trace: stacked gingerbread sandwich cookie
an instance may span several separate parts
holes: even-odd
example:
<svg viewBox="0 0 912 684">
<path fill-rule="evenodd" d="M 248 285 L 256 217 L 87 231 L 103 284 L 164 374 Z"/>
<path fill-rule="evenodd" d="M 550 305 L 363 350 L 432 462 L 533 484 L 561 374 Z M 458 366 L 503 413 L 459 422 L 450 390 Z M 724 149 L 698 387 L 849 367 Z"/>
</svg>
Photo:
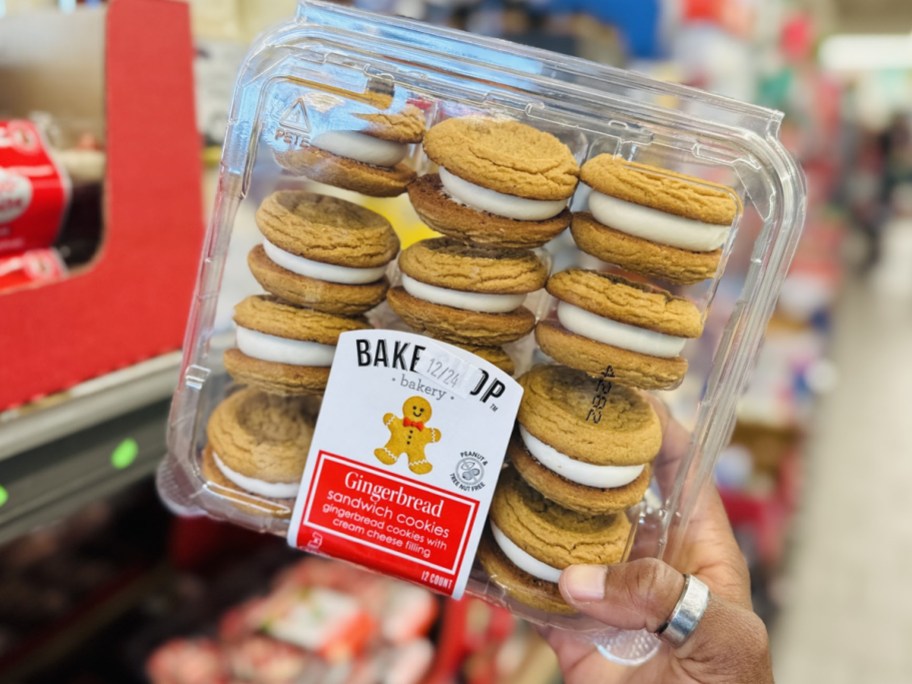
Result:
<svg viewBox="0 0 912 684">
<path fill-rule="evenodd" d="M 557 301 L 556 320 L 541 320 L 536 329 L 536 338 L 542 350 L 557 361 L 598 376 L 607 369 L 616 382 L 645 389 L 671 389 L 681 384 L 687 369 L 687 361 L 681 354 L 687 341 L 699 337 L 703 328 L 702 316 L 697 306 L 687 298 L 676 296 L 661 288 L 608 273 L 579 269 L 569 269 L 551 276 L 546 289 Z"/>
<path fill-rule="evenodd" d="M 677 285 L 697 284 L 716 275 L 733 225 L 741 210 L 741 203 L 729 188 L 666 170 L 601 154 L 583 164 L 580 177 L 591 189 L 588 212 L 574 214 L 571 231 L 579 248 L 603 261 L 616 271 L 572 269 L 552 276 L 546 287 L 557 303 L 554 317 L 538 323 L 535 336 L 543 351 L 556 360 L 596 376 L 609 369 L 616 382 L 638 388 L 668 390 L 676 388 L 683 381 L 688 365 L 683 353 L 687 342 L 703 335 L 703 314 L 693 300 L 674 294 L 650 278 Z"/>
<path fill-rule="evenodd" d="M 526 297 L 544 286 L 549 270 L 535 250 L 569 226 L 570 215 L 566 204 L 577 186 L 579 167 L 570 149 L 555 136 L 520 122 L 479 116 L 450 118 L 430 128 L 424 138 L 424 151 L 437 166 L 437 173 L 423 176 L 409 186 L 409 197 L 418 214 L 430 227 L 447 236 L 418 242 L 400 254 L 401 285 L 390 290 L 387 296 L 390 306 L 408 326 L 423 334 L 461 346 L 511 372 L 514 364 L 501 346 L 526 337 L 535 327 L 535 316 L 524 304 Z"/>
<path fill-rule="evenodd" d="M 284 518 L 289 516 L 300 482 L 313 433 L 318 403 L 314 397 L 282 397 L 246 387 L 231 394 L 215 408 L 207 425 L 207 444 L 202 453 L 201 470 L 209 490 L 247 513 Z"/>
<path fill-rule="evenodd" d="M 448 236 L 496 247 L 532 248 L 543 245 L 567 228 L 571 217 L 566 205 L 579 183 L 579 166 L 569 148 L 554 135 L 517 121 L 479 116 L 468 116 L 448 119 L 432 127 L 424 137 L 424 149 L 429 159 L 438 165 L 438 173 L 425 175 L 409 186 L 409 197 L 419 216 L 433 229 Z"/>
<path fill-rule="evenodd" d="M 399 251 L 399 241 L 389 222 L 377 213 L 342 199 L 303 191 L 278 191 L 267 197 L 261 204 L 256 214 L 257 225 L 264 241 L 250 252 L 247 260 L 252 273 L 264 289 L 295 305 L 336 315 L 353 316 L 361 315 L 382 302 L 388 288 L 387 266 Z"/>
<path fill-rule="evenodd" d="M 616 563 L 623 560 L 632 528 L 625 510 L 640 502 L 651 480 L 651 463 L 661 447 L 662 435 L 659 419 L 648 400 L 637 391 L 562 365 L 538 365 L 520 378 L 524 391 L 514 434 L 508 449 L 508 468 L 501 476 L 494 495 L 489 524 L 478 558 L 492 581 L 514 599 L 529 606 L 550 612 L 573 613 L 573 609 L 562 600 L 557 584 L 562 570 L 573 563 Z"/>
<path fill-rule="evenodd" d="M 547 270 L 541 259 L 531 250 L 484 247 L 445 237 L 420 241 L 405 249 L 400 256 L 401 286 L 391 289 L 387 296 L 390 306 L 404 322 L 417 332 L 467 348 L 490 361 L 502 353 L 504 361 L 491 361 L 505 369 L 509 367 L 509 358 L 499 345 L 512 342 L 530 333 L 535 325 L 535 316 L 523 304 L 527 294 L 542 288 L 547 278 Z"/>
<path fill-rule="evenodd" d="M 386 268 L 399 251 L 399 241 L 390 223 L 377 213 L 341 199 L 303 191 L 277 191 L 263 200 L 255 218 L 265 240 L 248 255 L 248 266 L 268 295 L 253 295 L 236 306 L 234 319 L 237 326 L 237 348 L 228 350 L 225 356 L 226 369 L 237 381 L 280 395 L 320 394 L 325 387 L 339 334 L 371 327 L 363 315 L 382 301 L 388 287 Z"/>
<path fill-rule="evenodd" d="M 386 271 L 399 252 L 400 242 L 390 223 L 382 215 L 342 198 L 297 189 L 275 191 L 262 201 L 254 217 L 263 241 L 248 253 L 247 266 L 265 293 L 249 296 L 235 306 L 236 344 L 223 355 L 225 370 L 243 389 L 231 395 L 215 408 L 210 419 L 200 470 L 209 490 L 223 496 L 246 512 L 286 518 L 298 489 L 319 402 L 327 383 L 340 334 L 372 327 L 365 315 L 384 301 L 390 284 Z M 308 134 L 290 136 L 274 156 L 283 171 L 371 196 L 384 197 L 400 195 L 415 177 L 409 159 L 414 145 L 423 139 L 426 115 L 402 93 L 355 93 L 329 87 L 309 92 L 300 101 L 307 111 Z"/>
<path fill-rule="evenodd" d="M 416 175 L 406 160 L 410 153 L 411 145 L 421 142 L 425 131 L 423 111 L 412 103 L 398 103 L 396 98 L 371 93 L 355 112 L 345 111 L 357 104 L 340 98 L 336 107 L 323 105 L 328 111 L 325 124 L 312 132 L 308 143 L 276 154 L 277 162 L 288 171 L 331 185 L 374 197 L 393 197 L 402 194 Z"/>
<path fill-rule="evenodd" d="M 563 569 L 577 563 L 606 564 L 616 563 L 623 558 L 630 534 L 631 524 L 625 516 L 609 514 L 581 515 L 558 505 L 527 484 L 511 467 L 501 473 L 489 515 L 488 527 L 479 546 L 478 557 L 488 576 L 512 598 L 520 603 L 551 614 L 573 614 L 573 610 L 561 597 L 557 584 Z"/>
<path fill-rule="evenodd" d="M 740 200 L 728 187 L 644 164 L 626 161 L 607 154 L 601 154 L 586 162 L 581 169 L 581 180 L 593 190 L 589 197 L 589 211 L 574 214 L 571 233 L 580 249 L 610 264 L 614 264 L 633 272 L 679 284 L 694 284 L 713 277 L 719 268 L 723 252 L 734 222 L 742 210 Z"/>
<path fill-rule="evenodd" d="M 224 360 L 226 369 L 236 381 L 276 395 L 290 396 L 322 393 L 326 385 L 338 338 L 341 333 L 370 328 L 364 317 L 346 317 L 294 306 L 272 295 L 251 295 L 235 306 L 236 341 L 237 347 L 225 351 Z"/>
<path fill-rule="evenodd" d="M 233 379 L 247 388 L 225 400 L 213 413 L 200 471 L 212 490 L 230 499 L 246 512 L 286 518 L 300 478 L 310 439 L 296 438 L 279 449 L 234 449 L 237 444 L 223 434 L 227 418 L 240 416 L 239 402 L 243 401 L 243 417 L 251 431 L 283 433 L 288 422 L 303 435 L 305 424 L 312 427 L 316 401 L 325 389 L 340 334 L 372 327 L 363 315 L 384 300 L 389 284 L 385 270 L 398 253 L 399 241 L 389 222 L 378 214 L 341 199 L 303 191 L 278 191 L 264 199 L 255 217 L 264 241 L 248 254 L 248 266 L 266 293 L 247 297 L 235 306 L 236 346 L 224 352 L 224 366 Z M 244 438 L 253 445 L 255 437 Z"/>
<path fill-rule="evenodd" d="M 562 570 L 572 563 L 614 563 L 623 560 L 633 533 L 629 511 L 641 501 L 651 483 L 652 465 L 662 447 L 662 427 L 645 390 L 669 390 L 679 386 L 687 373 L 686 345 L 703 333 L 703 315 L 696 303 L 652 281 L 687 286 L 717 276 L 740 203 L 728 188 L 602 154 L 582 165 L 581 180 L 590 186 L 589 211 L 573 215 L 571 232 L 579 248 L 606 263 L 599 269 L 571 268 L 550 276 L 545 287 L 554 300 L 553 315 L 536 323 L 535 337 L 542 352 L 561 365 L 537 366 L 520 378 L 524 393 L 507 457 L 509 468 L 496 489 L 488 528 L 479 556 L 492 581 L 516 601 L 548 612 L 569 613 L 573 609 L 563 601 L 557 586 Z"/>
</svg>

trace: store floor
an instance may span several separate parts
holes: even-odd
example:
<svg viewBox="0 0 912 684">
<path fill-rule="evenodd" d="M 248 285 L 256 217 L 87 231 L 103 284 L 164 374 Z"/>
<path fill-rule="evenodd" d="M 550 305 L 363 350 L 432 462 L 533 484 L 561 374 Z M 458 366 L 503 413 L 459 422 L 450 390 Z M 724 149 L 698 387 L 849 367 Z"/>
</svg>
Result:
<svg viewBox="0 0 912 684">
<path fill-rule="evenodd" d="M 782 611 L 772 634 L 777 684 L 846 683 L 908 684 L 912 679 L 912 508 L 912 361 L 912 298 L 886 297 L 867 282 L 849 281 L 837 308 L 831 355 L 841 372 L 838 387 L 820 402 L 804 468 L 802 508 L 793 527 L 791 546 L 783 587 Z"/>
</svg>

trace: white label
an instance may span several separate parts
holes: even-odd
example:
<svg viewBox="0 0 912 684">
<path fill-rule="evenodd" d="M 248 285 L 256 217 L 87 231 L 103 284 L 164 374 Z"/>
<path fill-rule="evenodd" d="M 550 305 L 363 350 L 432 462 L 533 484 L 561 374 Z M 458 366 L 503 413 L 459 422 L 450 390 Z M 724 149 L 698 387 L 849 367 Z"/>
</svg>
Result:
<svg viewBox="0 0 912 684">
<path fill-rule="evenodd" d="M 522 387 L 503 371 L 466 351 L 415 334 L 384 330 L 344 332 L 340 337 L 288 534 L 288 544 L 314 552 L 351 561 L 384 573 L 406 579 L 454 597 L 461 597 L 473 562 L 522 395 Z"/>
</svg>

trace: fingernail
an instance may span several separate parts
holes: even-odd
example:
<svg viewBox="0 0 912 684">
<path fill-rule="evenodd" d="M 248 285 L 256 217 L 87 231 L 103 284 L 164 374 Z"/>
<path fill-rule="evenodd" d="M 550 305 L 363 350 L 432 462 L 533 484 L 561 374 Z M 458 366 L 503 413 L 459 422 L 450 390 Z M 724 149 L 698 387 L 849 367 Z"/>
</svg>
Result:
<svg viewBox="0 0 912 684">
<path fill-rule="evenodd" d="M 578 602 L 591 602 L 604 600 L 605 595 L 606 567 L 601 565 L 573 565 L 564 570 L 561 577 L 561 583 L 566 591 L 570 598 Z"/>
</svg>

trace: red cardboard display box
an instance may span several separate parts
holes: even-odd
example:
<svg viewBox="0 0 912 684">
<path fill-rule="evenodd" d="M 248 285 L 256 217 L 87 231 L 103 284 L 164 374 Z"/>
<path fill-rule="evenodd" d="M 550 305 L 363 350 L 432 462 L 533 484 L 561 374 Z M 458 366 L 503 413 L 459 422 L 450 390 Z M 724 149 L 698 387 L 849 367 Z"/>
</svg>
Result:
<svg viewBox="0 0 912 684">
<path fill-rule="evenodd" d="M 194 284 L 202 237 L 200 141 L 195 128 L 192 65 L 193 52 L 187 4 L 169 0 L 112 0 L 107 10 L 86 11 L 104 32 L 104 111 L 107 161 L 104 189 L 104 238 L 94 262 L 85 270 L 53 284 L 0 295 L 0 411 L 180 347 Z M 40 65 L 23 64 L 25 49 L 0 55 L 0 77 L 34 68 L 31 91 L 48 90 L 40 69 L 44 69 L 48 81 L 60 78 L 50 53 L 58 53 L 60 71 L 71 72 L 75 67 L 59 43 L 43 32 L 31 32 L 31 41 L 42 45 L 32 55 Z M 19 41 L 28 40 L 19 28 L 0 21 L 0 45 L 8 42 L 3 32 L 20 31 Z M 72 99 L 58 104 L 67 113 L 81 104 Z M 67 32 L 71 41 L 91 40 L 74 29 Z M 58 16 L 44 26 L 67 20 Z M 13 113 L 27 116 L 28 110 Z"/>
</svg>

